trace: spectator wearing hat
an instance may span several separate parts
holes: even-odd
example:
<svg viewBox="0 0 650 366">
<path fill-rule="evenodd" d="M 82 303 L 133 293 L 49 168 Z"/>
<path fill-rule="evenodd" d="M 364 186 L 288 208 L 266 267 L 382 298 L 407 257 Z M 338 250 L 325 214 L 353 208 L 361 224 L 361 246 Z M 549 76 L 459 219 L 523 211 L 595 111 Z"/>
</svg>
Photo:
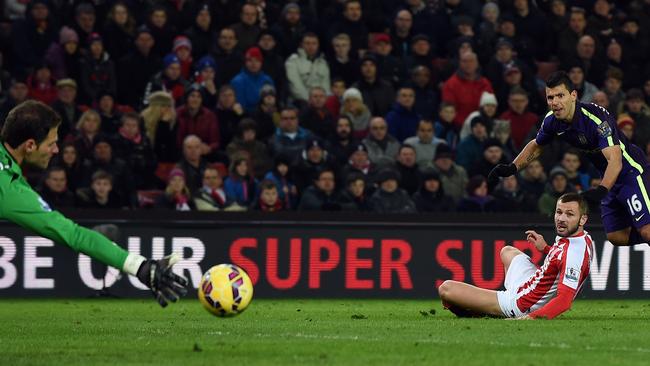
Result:
<svg viewBox="0 0 650 366">
<path fill-rule="evenodd" d="M 478 59 L 475 53 L 471 52 L 466 52 L 460 55 L 460 62 L 457 72 L 444 82 L 442 89 L 442 101 L 455 104 L 457 113 L 454 124 L 459 130 L 469 114 L 478 109 L 483 92 L 494 93 L 492 86 L 488 79 L 480 75 L 478 67 Z"/>
<path fill-rule="evenodd" d="M 438 146 L 441 144 L 446 144 L 445 140 L 435 137 L 434 132 L 434 126 L 433 121 L 425 119 L 421 119 L 418 123 L 416 135 L 408 138 L 404 142 L 405 145 L 412 146 L 415 150 L 417 158 L 417 163 L 421 168 L 429 167 L 433 164 Z"/>
<path fill-rule="evenodd" d="M 618 129 L 622 132 L 629 141 L 634 141 L 635 123 L 633 119 L 627 113 L 621 113 L 617 118 L 617 125 Z"/>
<path fill-rule="evenodd" d="M 275 132 L 280 119 L 280 112 L 278 104 L 278 99 L 276 89 L 272 86 L 267 84 L 263 86 L 260 95 L 260 100 L 256 110 L 252 117 L 256 122 L 256 139 L 260 141 L 267 141 Z"/>
<path fill-rule="evenodd" d="M 392 52 L 396 57 L 403 58 L 411 53 L 411 38 L 413 34 L 413 15 L 409 10 L 404 9 L 397 11 L 391 27 L 391 33 L 390 33 L 392 44 Z"/>
<path fill-rule="evenodd" d="M 96 18 L 96 9 L 92 3 L 78 3 L 75 8 L 74 13 L 74 22 L 71 26 L 79 36 L 81 48 L 88 49 L 91 43 L 89 43 L 91 34 L 98 32 Z"/>
<path fill-rule="evenodd" d="M 216 62 L 213 57 L 207 55 L 200 58 L 195 64 L 194 83 L 199 86 L 203 99 L 203 106 L 212 109 L 217 105 L 218 91 L 216 80 L 216 69 L 217 67 Z"/>
<path fill-rule="evenodd" d="M 252 47 L 246 51 L 245 58 L 245 65 L 241 72 L 232 79 L 231 84 L 235 92 L 237 100 L 241 105 L 244 110 L 248 113 L 253 113 L 257 107 L 260 100 L 260 94 L 261 90 L 264 85 L 275 85 L 272 79 L 262 71 L 263 57 L 261 51 L 258 47 Z"/>
<path fill-rule="evenodd" d="M 414 135 L 417 129 L 418 124 L 421 118 L 414 110 L 415 93 L 412 87 L 407 86 L 403 86 L 398 89 L 396 101 L 391 109 L 386 116 L 386 120 L 388 124 L 388 131 L 391 136 L 395 137 L 398 141 L 402 142 L 409 137 Z"/>
<path fill-rule="evenodd" d="M 516 56 L 513 43 L 508 38 L 499 38 L 496 43 L 494 52 L 486 66 L 485 71 L 485 75 L 490 81 L 493 87 L 497 92 L 501 91 L 506 87 L 504 77 L 507 71 L 511 71 L 518 70 L 522 75 L 521 84 L 534 85 L 534 77 L 533 73 L 525 62 L 519 60 Z M 534 87 L 531 91 L 537 91 Z"/>
<path fill-rule="evenodd" d="M 421 183 L 418 190 L 412 195 L 412 199 L 415 204 L 417 211 L 421 213 L 436 212 L 450 212 L 455 211 L 455 204 L 453 198 L 446 194 L 439 174 L 432 168 L 426 168 L 421 175 Z"/>
<path fill-rule="evenodd" d="M 369 125 L 370 131 L 369 135 L 362 141 L 367 148 L 370 161 L 380 167 L 385 167 L 393 164 L 398 153 L 399 152 L 400 142 L 388 133 L 388 126 L 384 118 L 380 117 L 373 117 L 370 121 Z"/>
<path fill-rule="evenodd" d="M 527 92 L 529 101 L 529 111 L 536 113 L 546 113 L 548 106 L 539 91 L 534 81 L 529 82 L 525 80 L 521 69 L 517 65 L 512 65 L 505 68 L 503 73 L 501 85 L 496 91 L 497 100 L 504 101 L 498 108 L 498 113 L 503 113 L 507 108 L 507 99 L 512 88 L 522 88 Z"/>
<path fill-rule="evenodd" d="M 117 105 L 114 94 L 106 90 L 102 90 L 97 96 L 97 100 L 95 104 L 97 110 L 100 115 L 101 121 L 101 132 L 109 136 L 113 136 L 121 126 L 121 117 L 124 112 L 133 112 L 132 107 Z"/>
<path fill-rule="evenodd" d="M 354 151 L 359 142 L 352 135 L 352 124 L 349 118 L 345 116 L 341 116 L 336 120 L 336 124 L 334 134 L 328 141 L 330 147 L 330 151 L 335 158 L 339 166 L 344 166 L 348 161 L 349 157 Z"/>
<path fill-rule="evenodd" d="M 340 211 L 342 208 L 340 200 L 340 195 L 336 189 L 336 176 L 334 171 L 326 168 L 317 172 L 315 176 L 312 177 L 314 183 L 306 189 L 303 193 L 297 208 L 298 211 Z"/>
<path fill-rule="evenodd" d="M 105 48 L 107 52 L 113 60 L 119 60 L 130 52 L 136 32 L 137 23 L 132 12 L 126 4 L 118 1 L 113 4 L 109 10 L 106 22 L 101 33 L 104 39 Z"/>
<path fill-rule="evenodd" d="M 263 180 L 269 180 L 275 183 L 278 191 L 279 197 L 283 201 L 283 206 L 287 209 L 294 209 L 297 205 L 299 196 L 295 185 L 293 182 L 293 173 L 291 170 L 291 163 L 287 157 L 283 155 L 280 155 L 275 157 L 273 164 L 273 168 L 266 173 Z"/>
<path fill-rule="evenodd" d="M 307 140 L 313 135 L 310 131 L 300 127 L 299 122 L 298 109 L 287 107 L 280 112 L 280 121 L 275 133 L 270 139 L 268 145 L 272 156 L 285 155 L 293 162 L 299 157 L 306 145 Z"/>
<path fill-rule="evenodd" d="M 163 70 L 152 77 L 152 78 L 145 88 L 144 99 L 145 106 L 150 94 L 157 91 L 165 91 L 171 94 L 174 100 L 177 104 L 181 104 L 187 90 L 190 85 L 188 81 L 182 77 L 181 70 L 181 60 L 173 53 L 168 53 L 163 59 Z"/>
<path fill-rule="evenodd" d="M 238 40 L 233 29 L 229 27 L 224 27 L 219 34 L 217 44 L 211 52 L 211 56 L 213 56 L 217 63 L 217 84 L 220 88 L 223 85 L 228 84 L 243 68 L 245 59 L 238 47 Z"/>
<path fill-rule="evenodd" d="M 93 175 L 98 171 L 103 171 L 110 172 L 113 178 L 112 185 L 121 207 L 135 207 L 136 200 L 135 191 L 133 184 L 133 178 L 128 165 L 125 161 L 115 156 L 111 141 L 106 137 L 101 135 L 94 140 L 90 156 L 83 162 L 84 182 L 86 186 L 91 184 Z"/>
<path fill-rule="evenodd" d="M 399 173 L 393 169 L 389 168 L 384 168 L 377 173 L 376 181 L 378 185 L 377 189 L 370 198 L 369 203 L 371 212 L 382 213 L 417 213 L 416 207 L 407 192 L 399 187 L 401 178 Z"/>
<path fill-rule="evenodd" d="M 80 76 L 82 54 L 79 47 L 79 38 L 76 32 L 71 27 L 63 26 L 59 32 L 59 42 L 52 43 L 46 52 L 44 59 L 47 64 L 50 65 L 53 77 L 58 80 L 65 78 L 70 78 L 74 80 L 79 80 Z"/>
<path fill-rule="evenodd" d="M 50 6 L 48 0 L 37 0 L 29 2 L 25 15 L 25 19 L 16 20 L 11 26 L 11 33 L 10 39 L 13 56 L 14 73 L 26 74 L 29 69 L 34 67 L 42 62 L 47 50 L 52 43 L 56 41 L 56 26 L 54 20 L 56 17 L 51 14 Z"/>
<path fill-rule="evenodd" d="M 626 99 L 621 109 L 620 113 L 626 113 L 635 121 L 635 137 L 633 141 L 636 144 L 641 147 L 645 147 L 650 140 L 650 107 L 646 104 L 645 104 L 643 92 L 639 89 L 634 88 L 627 91 L 626 95 Z"/>
<path fill-rule="evenodd" d="M 45 173 L 42 186 L 37 190 L 42 199 L 49 204 L 52 209 L 59 210 L 62 208 L 71 208 L 75 206 L 75 194 L 68 189 L 67 182 L 66 172 L 64 168 L 60 166 L 49 166 Z"/>
<path fill-rule="evenodd" d="M 501 143 L 503 152 L 505 159 L 510 161 L 514 159 L 518 154 L 520 150 L 516 148 L 511 135 L 511 124 L 509 120 L 497 119 L 495 122 L 494 127 L 492 133 L 492 137 L 496 138 Z M 536 130 L 531 130 L 529 134 L 525 139 L 532 138 L 530 134 L 536 133 Z"/>
<path fill-rule="evenodd" d="M 299 194 L 303 192 L 310 184 L 315 174 L 319 171 L 326 168 L 334 172 L 338 177 L 338 166 L 334 157 L 330 155 L 325 148 L 323 140 L 316 136 L 312 136 L 306 140 L 305 147 L 301 154 L 292 164 L 293 178 Z"/>
<path fill-rule="evenodd" d="M 0 128 L 4 123 L 6 118 L 9 113 L 14 107 L 28 99 L 29 90 L 24 78 L 14 76 L 11 81 L 11 84 L 9 88 L 8 93 L 6 97 L 0 106 Z M 59 128 L 60 132 L 63 121 Z M 63 115 L 62 118 L 66 118 Z M 72 125 L 72 122 L 69 124 Z"/>
<path fill-rule="evenodd" d="M 348 118 L 352 125 L 352 136 L 356 139 L 360 139 L 364 138 L 368 135 L 369 123 L 372 114 L 364 102 L 363 94 L 357 88 L 349 88 L 343 93 L 341 110 L 340 111 L 340 116 Z"/>
<path fill-rule="evenodd" d="M 257 133 L 258 125 L 255 120 L 248 118 L 244 118 L 239 123 L 237 136 L 226 146 L 226 151 L 230 160 L 232 160 L 236 157 L 243 154 L 247 157 L 251 164 L 251 174 L 260 180 L 271 167 L 272 165 L 267 146 L 257 138 Z"/>
<path fill-rule="evenodd" d="M 344 33 L 349 35 L 351 39 L 351 44 L 352 54 L 358 55 L 360 50 L 366 50 L 368 46 L 369 32 L 367 27 L 362 18 L 363 11 L 361 1 L 356 0 L 352 1 L 346 1 L 343 6 L 342 18 L 331 26 L 328 33 L 330 39 L 339 34 Z"/>
<path fill-rule="evenodd" d="M 52 76 L 49 66 L 43 63 L 35 67 L 33 72 L 27 77 L 27 82 L 29 98 L 42 102 L 46 104 L 51 104 L 56 98 L 56 82 Z"/>
<path fill-rule="evenodd" d="M 302 15 L 300 7 L 297 3 L 289 2 L 284 5 L 281 13 L 280 20 L 275 24 L 271 26 L 271 31 L 275 36 L 278 42 L 278 46 L 283 59 L 296 52 L 301 42 L 302 36 L 306 32 L 306 28 L 302 19 Z"/>
<path fill-rule="evenodd" d="M 434 118 L 439 105 L 439 96 L 434 81 L 433 81 L 430 68 L 423 66 L 417 66 L 411 70 L 409 84 L 415 92 L 415 98 L 414 109 L 417 114 L 424 118 L 429 119 Z"/>
<path fill-rule="evenodd" d="M 327 95 L 325 90 L 320 87 L 314 87 L 310 89 L 308 104 L 302 111 L 300 115 L 300 120 L 303 127 L 309 130 L 318 137 L 323 140 L 329 140 L 335 135 L 335 122 L 329 111 L 325 106 Z"/>
<path fill-rule="evenodd" d="M 134 188 L 138 190 L 156 188 L 155 178 L 154 174 L 157 164 L 157 160 L 150 139 L 140 130 L 140 116 L 133 112 L 127 112 L 121 116 L 120 120 L 121 124 L 115 136 L 113 144 L 116 157 L 128 162 L 133 179 Z"/>
<path fill-rule="evenodd" d="M 494 2 L 486 2 L 483 6 L 481 12 L 481 18 L 477 30 L 478 42 L 481 44 L 494 44 L 497 37 L 498 21 L 500 14 L 500 9 L 498 4 Z"/>
<path fill-rule="evenodd" d="M 361 76 L 358 82 L 352 85 L 362 93 L 364 103 L 369 109 L 373 116 L 385 116 L 388 112 L 395 99 L 395 90 L 389 82 L 381 78 L 378 71 L 376 59 L 371 55 L 367 55 L 361 59 L 360 66 Z"/>
<path fill-rule="evenodd" d="M 482 119 L 486 126 L 488 135 L 491 133 L 498 108 L 498 102 L 495 94 L 488 92 L 482 92 L 478 110 L 474 111 L 467 116 L 460 131 L 459 138 L 463 139 L 471 134 L 471 121 L 478 117 Z"/>
<path fill-rule="evenodd" d="M 457 211 L 462 212 L 495 212 L 499 210 L 496 202 L 493 197 L 489 194 L 487 181 L 485 177 L 481 175 L 471 177 L 466 186 L 466 192 L 467 196 L 465 198 L 461 199 L 457 206 Z"/>
<path fill-rule="evenodd" d="M 328 64 L 330 71 L 330 79 L 342 79 L 346 85 L 351 85 L 358 80 L 358 72 L 359 68 L 358 59 L 351 54 L 351 43 L 350 36 L 344 33 L 342 33 L 335 36 L 332 40 L 332 46 L 333 52 L 328 59 Z"/>
<path fill-rule="evenodd" d="M 279 50 L 274 34 L 264 29 L 260 34 L 256 44 L 261 50 L 264 60 L 262 67 L 262 70 L 274 80 L 276 94 L 279 100 L 285 101 L 286 99 L 288 91 L 285 63 L 285 57 L 282 56 Z"/>
<path fill-rule="evenodd" d="M 346 164 L 341 172 L 341 178 L 345 179 L 352 174 L 359 173 L 365 177 L 366 182 L 373 183 L 377 173 L 377 166 L 370 161 L 367 147 L 362 143 L 357 143 L 353 148 L 351 153 L 349 155 Z M 371 191 L 371 185 L 366 188 Z"/>
<path fill-rule="evenodd" d="M 82 109 L 76 100 L 77 96 L 77 83 L 72 79 L 67 78 L 58 80 L 56 84 L 57 92 L 57 98 L 51 105 L 54 110 L 59 114 L 62 120 L 58 130 L 59 140 L 63 141 L 67 138 L 69 134 L 74 134 L 76 130 L 76 125 L 83 112 Z"/>
<path fill-rule="evenodd" d="M 400 175 L 401 178 L 399 187 L 405 190 L 410 195 L 414 194 L 419 188 L 421 181 L 420 167 L 417 162 L 417 157 L 415 147 L 406 144 L 401 146 L 397 155 L 396 161 L 393 167 Z"/>
<path fill-rule="evenodd" d="M 539 160 L 533 160 L 528 164 L 524 170 L 520 172 L 520 181 L 519 183 L 524 194 L 524 199 L 523 203 L 525 211 L 537 211 L 538 201 L 541 196 L 544 192 L 546 186 L 547 178 L 543 165 Z"/>
<path fill-rule="evenodd" d="M 80 83 L 81 85 L 81 101 L 90 104 L 96 102 L 100 92 L 105 91 L 115 94 L 117 91 L 117 80 L 114 63 L 104 49 L 102 38 L 98 33 L 93 33 L 89 36 L 88 43 L 89 51 L 87 56 L 82 59 Z"/>
<path fill-rule="evenodd" d="M 192 46 L 191 42 L 187 36 L 180 35 L 175 37 L 173 42 L 172 53 L 176 55 L 180 61 L 181 69 L 181 76 L 187 80 L 191 79 L 192 73 L 193 58 L 192 55 Z"/>
<path fill-rule="evenodd" d="M 475 176 L 480 175 L 486 178 L 494 167 L 499 164 L 506 162 L 503 152 L 503 148 L 501 142 L 495 138 L 489 138 L 484 142 L 482 155 L 480 160 L 473 164 L 468 170 L 468 174 L 471 176 Z"/>
<path fill-rule="evenodd" d="M 341 195 L 341 205 L 344 211 L 370 212 L 369 200 L 366 188 L 366 177 L 361 173 L 357 172 L 353 172 L 345 177 L 345 189 Z"/>
<path fill-rule="evenodd" d="M 201 156 L 212 156 L 220 147 L 220 130 L 218 121 L 216 115 L 209 109 L 203 106 L 203 96 L 198 85 L 192 84 L 188 89 L 185 98 L 185 104 L 177 108 L 176 113 L 177 117 L 178 127 L 176 142 L 179 149 L 182 145 L 185 138 L 190 135 L 196 135 L 202 142 L 200 149 Z"/>
<path fill-rule="evenodd" d="M 123 207 L 115 191 L 113 183 L 113 175 L 103 170 L 97 170 L 92 176 L 90 186 L 86 188 L 78 189 L 76 193 L 76 201 L 78 206 L 82 208 L 95 209 L 117 209 Z"/>
<path fill-rule="evenodd" d="M 456 162 L 468 171 L 472 169 L 473 167 L 481 158 L 483 150 L 483 145 L 488 137 L 486 122 L 479 115 L 471 121 L 471 134 L 461 140 L 457 148 Z"/>
<path fill-rule="evenodd" d="M 319 41 L 316 34 L 309 32 L 303 35 L 300 48 L 286 60 L 285 65 L 289 88 L 289 95 L 294 103 L 306 103 L 309 98 L 309 90 L 314 87 L 321 87 L 328 95 L 330 91 L 330 72 L 329 67 L 324 57 L 320 51 Z"/>
<path fill-rule="evenodd" d="M 386 33 L 379 33 L 374 36 L 371 49 L 371 54 L 376 58 L 381 78 L 390 82 L 395 88 L 402 84 L 403 79 L 407 76 L 406 68 L 402 60 L 396 57 L 392 53 L 392 45 L 390 35 Z"/>
<path fill-rule="evenodd" d="M 593 84 L 587 81 L 586 81 L 583 67 L 580 63 L 576 63 L 568 66 L 568 75 L 573 85 L 573 87 L 577 92 L 578 96 L 578 100 L 584 103 L 588 103 L 592 100 L 594 95 L 599 89 Z"/>
<path fill-rule="evenodd" d="M 134 108 L 139 108 L 143 103 L 142 97 L 145 93 L 146 87 L 151 78 L 161 69 L 161 59 L 155 54 L 151 52 L 155 41 L 148 27 L 142 26 L 136 29 L 134 40 L 134 49 L 129 53 L 118 61 L 117 68 L 118 102 L 122 104 L 126 104 Z"/>
<path fill-rule="evenodd" d="M 194 15 L 194 21 L 192 25 L 182 33 L 187 37 L 188 37 L 192 45 L 192 55 L 193 59 L 198 59 L 208 55 L 211 48 L 216 42 L 218 36 L 217 35 L 214 30 L 215 29 L 209 7 L 208 3 L 204 2 L 196 7 Z"/>
<path fill-rule="evenodd" d="M 261 29 L 258 23 L 259 19 L 259 15 L 257 7 L 253 4 L 246 3 L 241 7 L 240 20 L 241 21 L 231 26 L 235 32 L 241 49 L 248 49 L 256 44 L 256 42 L 261 31 Z"/>
<path fill-rule="evenodd" d="M 560 196 L 566 193 L 573 192 L 574 188 L 569 183 L 566 171 L 561 167 L 557 167 L 550 170 L 549 180 L 546 186 L 545 191 L 538 200 L 538 212 L 539 212 L 548 216 L 552 216 L 555 212 L 555 204 Z"/>
<path fill-rule="evenodd" d="M 191 192 L 194 192 L 200 188 L 203 174 L 203 172 L 208 164 L 208 162 L 202 154 L 202 147 L 206 145 L 198 136 L 189 134 L 182 141 L 182 156 L 177 165 L 184 173 L 187 186 Z"/>
<path fill-rule="evenodd" d="M 158 91 L 151 94 L 148 99 L 148 105 L 140 114 L 143 120 L 145 133 L 153 145 L 155 154 L 160 162 L 176 162 L 179 156 L 177 146 L 177 133 L 178 127 L 174 105 L 174 101 L 170 93 L 162 91 Z"/>
<path fill-rule="evenodd" d="M 257 189 L 258 181 L 250 174 L 248 158 L 242 154 L 231 160 L 228 177 L 224 180 L 224 188 L 228 196 L 232 197 L 234 202 L 239 206 L 246 208 L 251 206 L 255 201 L 256 203 L 258 195 Z"/>
<path fill-rule="evenodd" d="M 196 208 L 191 192 L 185 182 L 185 175 L 180 168 L 173 168 L 169 174 L 168 182 L 163 195 L 159 196 L 156 201 L 155 207 L 179 211 L 188 211 L 195 210 Z"/>
<path fill-rule="evenodd" d="M 416 34 L 411 40 L 411 46 L 410 44 L 411 51 L 408 56 L 405 57 L 404 62 L 406 70 L 411 70 L 418 66 L 423 66 L 429 68 L 433 68 L 434 51 L 431 44 L 429 36 L 422 34 Z"/>
<path fill-rule="evenodd" d="M 153 53 L 161 57 L 168 53 L 172 50 L 174 37 L 176 36 L 177 32 L 173 23 L 170 19 L 170 15 L 167 7 L 163 4 L 155 3 L 150 9 L 147 14 L 146 26 L 151 30 L 151 33 L 155 40 L 153 51 Z"/>
<path fill-rule="evenodd" d="M 209 165 L 203 170 L 202 183 L 202 187 L 192 196 L 197 210 L 202 211 L 215 211 L 228 210 L 228 208 L 233 202 L 232 197 L 229 197 L 226 193 L 223 186 L 223 178 L 216 167 Z"/>
<path fill-rule="evenodd" d="M 508 99 L 508 109 L 498 117 L 501 120 L 505 120 L 510 121 L 511 136 L 516 149 L 521 150 L 527 142 L 527 138 L 535 127 L 539 119 L 537 115 L 528 110 L 528 93 L 522 88 L 515 87 L 511 89 Z"/>
</svg>

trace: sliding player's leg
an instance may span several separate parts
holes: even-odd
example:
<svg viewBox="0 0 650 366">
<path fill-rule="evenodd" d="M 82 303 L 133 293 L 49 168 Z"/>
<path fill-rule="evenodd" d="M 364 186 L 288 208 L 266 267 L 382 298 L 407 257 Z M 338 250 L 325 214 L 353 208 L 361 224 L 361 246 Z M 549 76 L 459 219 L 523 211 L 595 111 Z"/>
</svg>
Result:
<svg viewBox="0 0 650 366">
<path fill-rule="evenodd" d="M 466 283 L 450 280 L 446 280 L 438 289 L 439 294 L 445 307 L 460 317 L 475 316 L 481 316 L 485 315 L 492 316 L 503 317 L 504 315 L 499 304 L 496 291 L 484 289 Z"/>
<path fill-rule="evenodd" d="M 505 246 L 500 252 L 500 257 L 504 267 L 504 273 L 508 273 L 508 270 L 513 259 L 517 256 L 524 253 L 518 249 L 511 246 Z"/>
</svg>

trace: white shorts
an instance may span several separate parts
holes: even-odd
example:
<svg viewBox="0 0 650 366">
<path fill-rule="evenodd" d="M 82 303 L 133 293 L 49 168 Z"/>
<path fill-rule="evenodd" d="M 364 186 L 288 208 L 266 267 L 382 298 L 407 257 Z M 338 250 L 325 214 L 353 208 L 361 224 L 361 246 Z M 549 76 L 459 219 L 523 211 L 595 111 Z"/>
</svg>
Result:
<svg viewBox="0 0 650 366">
<path fill-rule="evenodd" d="M 537 270 L 536 264 L 533 264 L 529 256 L 525 254 L 519 254 L 513 258 L 505 276 L 504 285 L 507 290 L 501 291 L 497 291 L 497 297 L 499 305 L 505 317 L 514 318 L 523 316 L 527 314 L 521 312 L 516 303 L 517 299 L 517 289 L 534 275 Z"/>
</svg>

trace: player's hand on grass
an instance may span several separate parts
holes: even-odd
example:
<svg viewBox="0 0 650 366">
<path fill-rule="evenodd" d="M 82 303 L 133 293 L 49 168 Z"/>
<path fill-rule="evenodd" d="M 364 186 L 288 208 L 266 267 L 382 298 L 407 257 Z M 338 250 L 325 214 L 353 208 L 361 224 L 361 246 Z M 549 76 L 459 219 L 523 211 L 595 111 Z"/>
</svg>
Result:
<svg viewBox="0 0 650 366">
<path fill-rule="evenodd" d="M 538 233 L 533 230 L 529 230 L 525 232 L 527 236 L 526 240 L 535 245 L 535 246 L 538 250 L 543 251 L 546 246 L 548 245 L 542 235 Z"/>
<path fill-rule="evenodd" d="M 147 260 L 141 265 L 136 275 L 140 281 L 151 289 L 154 296 L 158 302 L 162 307 L 166 307 L 169 302 L 176 302 L 179 298 L 187 293 L 188 280 L 183 277 L 176 275 L 172 270 L 172 266 L 181 259 L 176 252 L 159 260 Z"/>
<path fill-rule="evenodd" d="M 515 164 L 511 163 L 509 164 L 499 164 L 492 169 L 488 176 L 488 182 L 493 184 L 497 182 L 500 177 L 507 177 L 513 175 L 517 173 L 517 168 Z"/>
<path fill-rule="evenodd" d="M 600 203 L 601 200 L 608 194 L 609 190 L 605 187 L 601 185 L 596 186 L 598 187 L 592 188 L 581 193 L 582 197 L 587 201 L 593 203 Z"/>
</svg>

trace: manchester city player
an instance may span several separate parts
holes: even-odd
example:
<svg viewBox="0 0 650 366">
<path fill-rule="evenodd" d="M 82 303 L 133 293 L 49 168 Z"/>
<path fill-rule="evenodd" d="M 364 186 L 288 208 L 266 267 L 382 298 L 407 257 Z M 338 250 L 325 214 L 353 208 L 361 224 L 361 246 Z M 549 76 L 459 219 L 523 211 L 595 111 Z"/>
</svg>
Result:
<svg viewBox="0 0 650 366">
<path fill-rule="evenodd" d="M 602 177 L 601 183 L 598 187 L 587 190 L 582 195 L 590 202 L 600 202 L 602 219 L 609 241 L 616 245 L 631 245 L 650 242 L 650 201 L 647 189 L 650 185 L 649 174 L 650 167 L 642 150 L 629 142 L 617 128 L 615 117 L 609 114 L 607 110 L 595 104 L 577 102 L 577 93 L 566 73 L 559 71 L 551 75 L 546 82 L 546 100 L 550 110 L 545 117 L 535 139 L 529 142 L 511 164 L 500 164 L 491 171 L 488 178 L 493 183 L 499 178 L 513 175 L 539 156 L 544 146 L 550 143 L 554 138 L 558 138 L 585 152 Z"/>
<path fill-rule="evenodd" d="M 49 206 L 31 187 L 25 179 L 22 173 L 21 165 L 30 165 L 45 169 L 54 154 L 58 153 L 57 140 L 58 127 L 61 122 L 60 116 L 47 105 L 34 101 L 26 101 L 17 106 L 9 112 L 1 132 L 0 151 L 0 218 L 11 221 L 57 243 L 65 244 L 74 250 L 85 254 L 103 263 L 135 276 L 152 290 L 154 296 L 162 307 L 166 306 L 169 301 L 175 302 L 186 293 L 187 279 L 172 273 L 172 266 L 180 259 L 175 253 L 160 260 L 148 260 L 142 256 L 128 252 L 97 232 L 79 226 L 56 211 L 51 210 Z"/>
</svg>

